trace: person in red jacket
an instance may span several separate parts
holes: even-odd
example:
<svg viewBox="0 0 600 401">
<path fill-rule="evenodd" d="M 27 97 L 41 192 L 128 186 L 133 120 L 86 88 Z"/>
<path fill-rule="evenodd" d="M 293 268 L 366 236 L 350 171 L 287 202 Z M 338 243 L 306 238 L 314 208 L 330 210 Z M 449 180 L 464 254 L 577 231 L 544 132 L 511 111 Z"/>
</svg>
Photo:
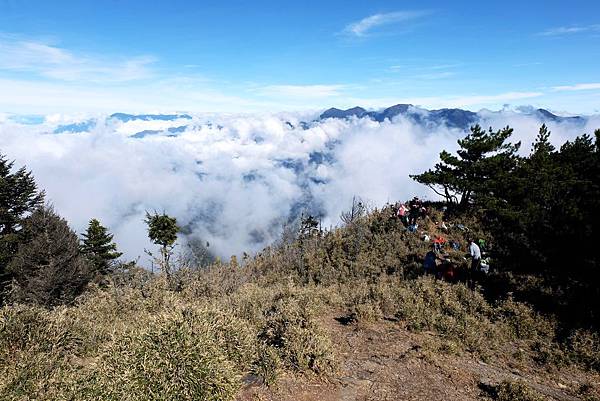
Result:
<svg viewBox="0 0 600 401">
<path fill-rule="evenodd" d="M 446 244 L 446 240 L 444 237 L 440 236 L 436 236 L 434 240 L 433 241 L 434 246 L 436 250 L 436 251 L 440 252 L 445 244 Z"/>
</svg>

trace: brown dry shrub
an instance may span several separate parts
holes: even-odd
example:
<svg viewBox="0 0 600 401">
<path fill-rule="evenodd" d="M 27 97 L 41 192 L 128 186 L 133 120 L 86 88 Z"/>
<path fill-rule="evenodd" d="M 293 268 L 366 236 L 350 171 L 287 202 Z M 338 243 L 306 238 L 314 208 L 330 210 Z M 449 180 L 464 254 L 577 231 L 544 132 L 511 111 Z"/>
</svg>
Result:
<svg viewBox="0 0 600 401">
<path fill-rule="evenodd" d="M 242 374 L 249 369 L 257 349 L 255 339 L 248 324 L 211 306 L 194 306 L 177 309 L 171 312 L 164 312 L 150 318 L 147 325 L 124 333 L 105 345 L 101 350 L 97 359 L 87 370 L 79 391 L 94 399 L 135 400 L 141 399 L 154 400 L 174 399 L 223 400 L 232 399 L 240 386 Z"/>
<path fill-rule="evenodd" d="M 544 401 L 548 399 L 536 391 L 527 386 L 525 383 L 516 381 L 505 381 L 499 384 L 495 390 L 494 400 L 499 401 Z"/>
<path fill-rule="evenodd" d="M 573 332 L 569 337 L 567 343 L 566 351 L 572 361 L 580 364 L 589 369 L 600 371 L 600 336 L 598 333 L 581 329 Z"/>
</svg>

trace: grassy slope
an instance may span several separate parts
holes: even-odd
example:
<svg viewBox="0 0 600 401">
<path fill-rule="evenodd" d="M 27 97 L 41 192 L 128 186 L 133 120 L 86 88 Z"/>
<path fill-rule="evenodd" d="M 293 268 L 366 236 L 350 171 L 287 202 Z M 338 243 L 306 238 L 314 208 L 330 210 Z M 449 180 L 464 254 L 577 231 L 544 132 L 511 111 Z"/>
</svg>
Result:
<svg viewBox="0 0 600 401">
<path fill-rule="evenodd" d="M 0 399 L 14 400 L 97 399 L 117 400 L 234 399 L 394 399 L 394 394 L 415 399 L 475 399 L 486 394 L 497 399 L 536 399 L 535 391 L 559 400 L 598 396 L 599 343 L 597 334 L 580 331 L 572 334 L 570 341 L 557 341 L 558 325 L 551 317 L 538 315 L 528 305 L 509 299 L 487 301 L 480 292 L 419 276 L 419 260 L 429 247 L 417 235 L 407 233 L 387 209 L 375 211 L 348 226 L 325 233 L 315 233 L 264 251 L 240 267 L 221 263 L 202 271 L 181 271 L 171 282 L 139 272 L 117 274 L 108 287 L 92 289 L 76 305 L 48 311 L 34 306 L 16 305 L 0 309 Z M 465 231 L 456 230 L 444 235 L 464 242 Z M 432 220 L 420 226 L 430 234 L 437 233 Z M 476 223 L 467 221 L 472 233 Z"/>
</svg>

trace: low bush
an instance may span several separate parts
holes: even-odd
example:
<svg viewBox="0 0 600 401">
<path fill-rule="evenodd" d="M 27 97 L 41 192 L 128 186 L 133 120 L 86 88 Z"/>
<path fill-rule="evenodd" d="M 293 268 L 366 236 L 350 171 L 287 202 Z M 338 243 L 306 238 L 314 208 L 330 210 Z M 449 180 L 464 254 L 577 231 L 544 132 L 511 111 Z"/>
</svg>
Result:
<svg viewBox="0 0 600 401">
<path fill-rule="evenodd" d="M 232 399 L 240 386 L 243 373 L 248 370 L 256 350 L 255 341 L 247 324 L 210 307 L 190 307 L 163 314 L 150 320 L 148 326 L 134 330 L 119 337 L 102 349 L 97 361 L 92 365 L 88 373 L 90 380 L 81 393 L 96 399 L 135 400 L 142 399 L 153 400 L 176 399 L 221 400 Z"/>
<path fill-rule="evenodd" d="M 545 397 L 530 388 L 525 383 L 514 381 L 505 381 L 499 384 L 495 390 L 494 400 L 499 401 L 546 401 Z"/>
<path fill-rule="evenodd" d="M 593 370 L 600 371 L 600 335 L 596 332 L 592 332 L 580 329 L 573 332 L 569 337 L 567 342 L 566 351 L 571 360 Z"/>
</svg>

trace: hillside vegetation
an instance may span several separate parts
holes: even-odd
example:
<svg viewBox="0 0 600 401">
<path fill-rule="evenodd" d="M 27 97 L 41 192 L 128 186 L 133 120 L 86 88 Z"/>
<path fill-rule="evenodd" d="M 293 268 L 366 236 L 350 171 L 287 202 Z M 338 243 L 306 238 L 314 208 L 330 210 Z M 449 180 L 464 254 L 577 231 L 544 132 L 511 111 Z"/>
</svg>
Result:
<svg viewBox="0 0 600 401">
<path fill-rule="evenodd" d="M 302 383 L 315 383 L 320 392 L 304 399 L 342 399 L 341 389 L 371 383 L 357 399 L 386 399 L 378 390 L 389 387 L 389 397 L 410 390 L 411 376 L 393 379 L 398 369 L 412 367 L 426 378 L 434 369 L 445 387 L 453 383 L 467 392 L 412 395 L 413 399 L 489 398 L 498 400 L 599 399 L 600 344 L 594 294 L 598 293 L 597 255 L 588 252 L 560 252 L 556 239 L 584 248 L 597 239 L 598 197 L 588 198 L 598 191 L 599 142 L 585 136 L 555 152 L 542 128 L 531 157 L 517 158 L 512 147 L 503 147 L 510 134 L 481 131 L 477 126 L 461 146 L 469 150 L 457 157 L 441 157 L 451 168 L 441 165 L 417 179 L 449 195 L 445 203 L 428 203 L 429 213 L 418 221 L 418 232 L 410 232 L 396 214 L 397 204 L 371 209 L 356 201 L 339 228 L 321 230 L 316 219 L 306 216 L 276 244 L 251 257 L 214 262 L 202 267 L 183 267 L 171 258 L 177 223 L 165 215 L 148 215 L 149 232 L 163 248 L 155 261 L 163 270 L 156 275 L 131 264 L 114 262 L 118 256 L 109 233 L 91 222 L 83 246 L 57 213 L 46 206 L 29 172 L 16 170 L 2 157 L 2 231 L 0 237 L 4 304 L 0 311 L 0 400 L 174 400 L 297 399 Z M 457 275 L 451 283 L 423 273 L 422 260 L 432 243 L 423 240 L 423 234 L 446 237 L 460 245 L 444 251 L 456 266 Z M 494 272 L 469 279 L 465 255 L 467 238 L 484 238 L 488 244 Z M 358 369 L 374 363 L 373 354 L 378 353 L 381 367 L 368 370 L 387 375 L 368 381 Z M 477 374 L 463 377 L 473 363 Z M 533 179 L 549 174 L 552 180 Z M 423 388 L 438 388 L 429 381 Z M 458 372 L 447 377 L 439 372 Z"/>
</svg>

